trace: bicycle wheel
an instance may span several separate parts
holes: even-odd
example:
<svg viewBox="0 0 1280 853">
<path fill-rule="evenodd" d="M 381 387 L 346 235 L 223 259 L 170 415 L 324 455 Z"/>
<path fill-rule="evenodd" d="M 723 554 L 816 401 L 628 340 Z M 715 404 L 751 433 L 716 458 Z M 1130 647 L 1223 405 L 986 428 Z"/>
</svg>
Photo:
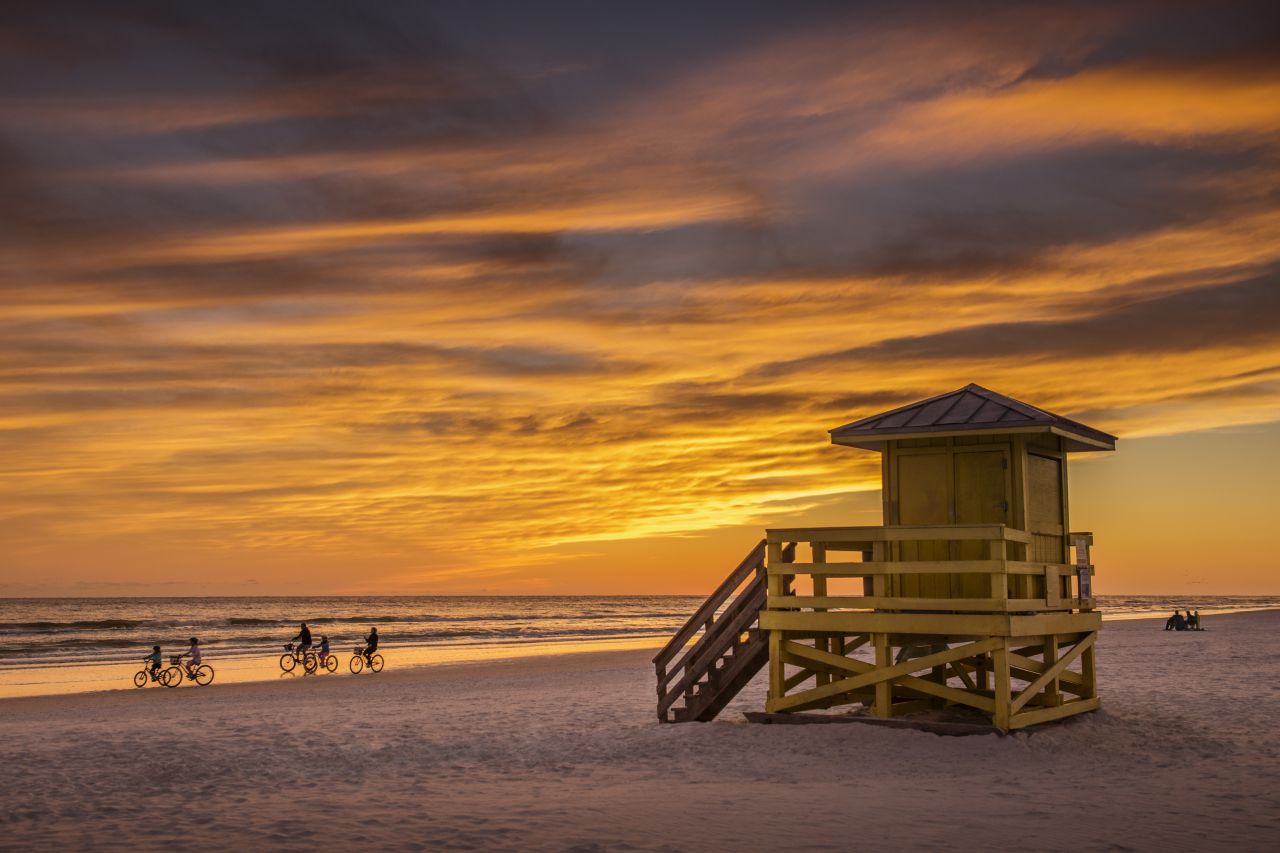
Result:
<svg viewBox="0 0 1280 853">
<path fill-rule="evenodd" d="M 333 673 L 337 671 L 338 667 L 338 661 L 335 655 L 330 654 L 326 657 L 325 666 L 328 672 Z"/>
<path fill-rule="evenodd" d="M 197 668 L 193 674 L 193 679 L 199 686 L 205 686 L 211 683 L 214 679 L 215 673 L 213 668 L 208 665 L 202 665 Z"/>
<path fill-rule="evenodd" d="M 286 653 L 280 657 L 279 664 L 281 669 L 285 672 L 291 672 L 296 665 L 296 661 L 294 657 L 291 653 Z"/>
<path fill-rule="evenodd" d="M 181 684 L 183 680 L 183 673 L 181 667 L 173 666 L 165 670 L 163 683 L 165 687 L 175 688 Z"/>
<path fill-rule="evenodd" d="M 316 672 L 318 665 L 318 659 L 316 655 L 308 652 L 304 657 L 303 663 L 305 672 L 309 674 L 313 674 Z"/>
<path fill-rule="evenodd" d="M 156 681 L 163 686 L 168 686 L 169 676 L 168 669 L 164 670 L 160 670 L 156 675 Z"/>
<path fill-rule="evenodd" d="M 148 674 L 144 669 L 134 675 L 133 682 L 137 688 L 141 688 L 145 687 L 148 681 Z"/>
<path fill-rule="evenodd" d="M 379 654 L 373 654 L 370 659 L 370 667 L 372 671 L 376 673 L 382 671 L 384 664 L 383 657 Z"/>
<path fill-rule="evenodd" d="M 350 670 L 353 674 L 357 674 L 362 671 L 364 664 L 363 657 L 357 654 L 350 659 L 349 666 Z"/>
</svg>

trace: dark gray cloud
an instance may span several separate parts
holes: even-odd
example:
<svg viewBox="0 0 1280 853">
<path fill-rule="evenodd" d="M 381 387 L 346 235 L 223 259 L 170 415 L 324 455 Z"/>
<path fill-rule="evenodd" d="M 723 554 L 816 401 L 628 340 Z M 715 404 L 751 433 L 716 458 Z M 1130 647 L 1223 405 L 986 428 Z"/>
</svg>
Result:
<svg viewBox="0 0 1280 853">
<path fill-rule="evenodd" d="M 1077 359 L 1123 355 L 1141 356 L 1247 346 L 1280 338 L 1280 268 L 1273 268 L 1257 276 L 1232 283 L 1191 289 L 1117 307 L 1105 313 L 1067 320 L 988 323 L 924 336 L 905 337 L 762 366 L 754 373 L 763 377 L 775 377 L 815 368 L 847 367 L 853 369 L 865 362 L 1001 359 Z"/>
</svg>

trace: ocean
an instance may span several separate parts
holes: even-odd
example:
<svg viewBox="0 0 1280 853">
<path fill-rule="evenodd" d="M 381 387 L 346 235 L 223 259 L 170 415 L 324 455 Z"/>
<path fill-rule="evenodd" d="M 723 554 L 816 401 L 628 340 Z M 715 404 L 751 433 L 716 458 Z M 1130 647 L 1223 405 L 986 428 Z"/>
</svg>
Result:
<svg viewBox="0 0 1280 853">
<path fill-rule="evenodd" d="M 469 646 L 490 654 L 504 646 L 668 637 L 698 608 L 701 596 L 642 596 L 576 597 L 532 596 L 528 597 L 333 597 L 0 599 L 0 669 L 135 662 L 159 643 L 166 655 L 184 650 L 189 637 L 199 637 L 206 657 L 279 656 L 282 646 L 298 633 L 299 623 L 308 622 L 316 642 L 327 634 L 334 650 L 349 651 L 372 626 L 377 626 L 383 650 L 409 646 L 450 648 L 462 652 Z M 1175 609 L 1199 609 L 1203 615 L 1253 609 L 1280 608 L 1280 597 L 1098 596 L 1103 618 L 1130 618 L 1166 614 Z"/>
</svg>

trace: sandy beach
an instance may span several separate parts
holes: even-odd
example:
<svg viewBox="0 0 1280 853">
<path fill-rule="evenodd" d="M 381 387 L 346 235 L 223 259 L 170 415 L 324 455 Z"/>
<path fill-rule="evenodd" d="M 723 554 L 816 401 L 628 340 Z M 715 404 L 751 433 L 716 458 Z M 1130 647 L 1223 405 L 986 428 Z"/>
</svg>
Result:
<svg viewBox="0 0 1280 853">
<path fill-rule="evenodd" d="M 594 652 L 388 670 L 381 675 L 0 700 L 0 849 L 284 849 L 739 850 L 959 850 L 1033 848 L 1043 850 L 1257 850 L 1280 838 L 1280 692 L 1272 661 L 1280 636 L 1280 611 L 1216 616 L 1203 633 L 1166 634 L 1153 619 L 1107 623 L 1098 660 L 1104 710 L 1080 719 L 1012 735 L 955 738 L 863 726 L 763 726 L 744 723 L 741 712 L 762 707 L 763 679 L 758 679 L 712 724 L 657 725 L 648 650 Z"/>
</svg>

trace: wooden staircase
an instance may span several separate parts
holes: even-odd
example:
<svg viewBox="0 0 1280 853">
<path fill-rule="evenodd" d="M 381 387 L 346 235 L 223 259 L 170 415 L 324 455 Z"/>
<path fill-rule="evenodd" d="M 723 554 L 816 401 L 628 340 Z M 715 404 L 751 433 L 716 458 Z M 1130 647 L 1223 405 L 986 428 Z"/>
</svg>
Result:
<svg viewBox="0 0 1280 853">
<path fill-rule="evenodd" d="M 767 590 L 765 566 L 766 542 L 762 540 L 725 579 L 653 660 L 657 677 L 657 714 L 660 722 L 711 721 L 727 705 L 768 661 L 768 643 L 758 626 L 759 611 L 765 606 Z M 791 562 L 795 551 L 793 543 L 783 550 L 783 560 Z"/>
</svg>

